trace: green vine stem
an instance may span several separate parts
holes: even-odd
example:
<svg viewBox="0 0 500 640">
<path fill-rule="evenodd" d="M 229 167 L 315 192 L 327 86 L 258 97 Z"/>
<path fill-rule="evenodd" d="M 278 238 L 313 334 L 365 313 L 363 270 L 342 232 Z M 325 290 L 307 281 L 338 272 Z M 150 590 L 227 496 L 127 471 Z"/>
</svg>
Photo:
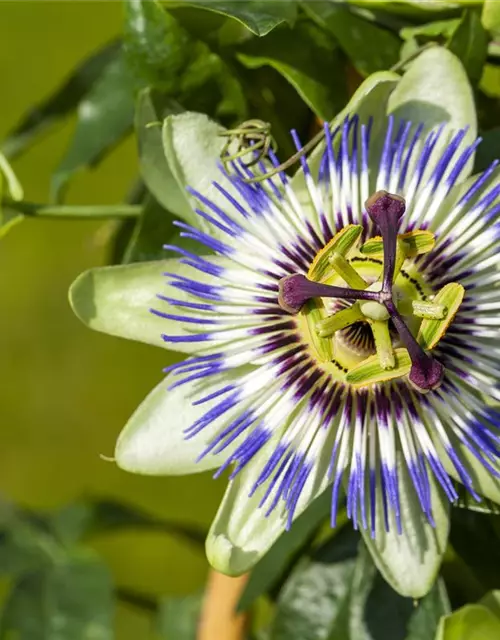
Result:
<svg viewBox="0 0 500 640">
<path fill-rule="evenodd" d="M 140 205 L 130 205 L 126 204 L 110 205 L 51 205 L 35 203 L 24 201 L 15 201 L 11 199 L 5 198 L 2 201 L 2 207 L 13 210 L 27 216 L 41 218 L 74 219 L 92 219 L 96 220 L 109 219 L 118 219 L 137 218 L 142 212 L 144 208 Z"/>
</svg>

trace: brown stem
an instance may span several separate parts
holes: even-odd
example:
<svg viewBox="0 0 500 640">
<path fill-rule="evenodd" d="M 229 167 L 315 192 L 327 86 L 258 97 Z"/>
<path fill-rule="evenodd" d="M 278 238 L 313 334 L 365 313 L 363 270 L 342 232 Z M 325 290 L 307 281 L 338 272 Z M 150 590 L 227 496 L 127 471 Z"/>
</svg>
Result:
<svg viewBox="0 0 500 640">
<path fill-rule="evenodd" d="M 211 569 L 208 577 L 197 636 L 197 640 L 243 640 L 247 619 L 247 615 L 243 613 L 235 613 L 238 602 L 248 579 L 248 575 L 244 575 L 237 578 L 231 578 Z"/>
</svg>

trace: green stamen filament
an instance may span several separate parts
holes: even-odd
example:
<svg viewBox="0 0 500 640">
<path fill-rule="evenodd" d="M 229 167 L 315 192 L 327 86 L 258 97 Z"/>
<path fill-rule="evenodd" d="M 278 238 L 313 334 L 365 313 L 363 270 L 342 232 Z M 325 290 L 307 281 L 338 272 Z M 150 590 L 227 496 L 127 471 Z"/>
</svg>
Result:
<svg viewBox="0 0 500 640">
<path fill-rule="evenodd" d="M 328 259 L 329 263 L 340 277 L 346 282 L 348 286 L 354 289 L 366 289 L 367 285 L 365 281 L 357 272 L 345 257 L 338 252 L 334 252 Z"/>
<path fill-rule="evenodd" d="M 380 365 L 385 370 L 390 370 L 395 368 L 395 360 L 394 351 L 387 321 L 379 321 L 375 320 L 370 322 L 371 329 L 373 334 L 376 349 Z"/>
<path fill-rule="evenodd" d="M 333 315 L 321 321 L 316 324 L 316 331 L 320 337 L 325 338 L 332 336 L 336 332 L 347 327 L 357 322 L 365 320 L 365 318 L 360 308 L 359 303 L 355 303 L 352 307 L 339 311 Z"/>
</svg>

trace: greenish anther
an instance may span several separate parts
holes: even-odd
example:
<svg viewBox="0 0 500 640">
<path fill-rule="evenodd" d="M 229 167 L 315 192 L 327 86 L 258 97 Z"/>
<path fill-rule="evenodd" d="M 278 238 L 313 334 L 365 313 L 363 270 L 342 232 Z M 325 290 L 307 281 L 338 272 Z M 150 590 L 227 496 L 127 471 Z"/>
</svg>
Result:
<svg viewBox="0 0 500 640">
<path fill-rule="evenodd" d="M 447 312 L 447 308 L 442 304 L 432 302 L 428 302 L 420 300 L 413 300 L 412 303 L 413 314 L 417 317 L 436 320 L 440 320 L 446 317 Z"/>
</svg>

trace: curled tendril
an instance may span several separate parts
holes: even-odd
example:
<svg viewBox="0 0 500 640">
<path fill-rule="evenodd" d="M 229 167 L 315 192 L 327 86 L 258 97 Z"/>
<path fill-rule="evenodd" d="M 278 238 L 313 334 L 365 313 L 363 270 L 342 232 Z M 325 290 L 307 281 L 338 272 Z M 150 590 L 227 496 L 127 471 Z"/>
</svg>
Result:
<svg viewBox="0 0 500 640">
<path fill-rule="evenodd" d="M 258 119 L 253 119 L 244 122 L 237 128 L 224 131 L 218 135 L 228 138 L 221 152 L 220 157 L 224 167 L 229 174 L 233 171 L 232 162 L 239 159 L 246 168 L 250 167 L 265 159 L 270 149 L 277 151 L 277 145 L 271 133 L 271 125 Z M 297 162 L 314 148 L 325 136 L 325 131 L 323 127 L 316 135 L 286 161 L 265 173 L 250 177 L 240 177 L 245 183 L 254 183 L 264 181 L 285 170 Z M 405 59 L 392 67 L 391 71 L 398 72 L 423 52 L 438 43 L 430 42 L 423 45 Z M 249 162 L 243 162 L 242 158 L 248 154 L 256 154 Z M 236 141 L 235 150 L 230 152 L 230 148 Z M 332 132 L 335 121 L 329 124 Z"/>
<path fill-rule="evenodd" d="M 227 140 L 221 152 L 221 160 L 228 174 L 231 169 L 230 163 L 236 160 L 240 159 L 249 154 L 251 157 L 249 161 L 241 161 L 245 167 L 251 167 L 266 157 L 270 149 L 277 151 L 277 144 L 271 134 L 271 125 L 263 121 L 257 119 L 253 119 L 243 122 L 239 127 L 221 132 L 220 135 L 227 138 Z"/>
<path fill-rule="evenodd" d="M 220 157 L 224 167 L 229 174 L 234 170 L 231 163 L 242 158 L 248 154 L 254 154 L 253 158 L 247 162 L 241 161 L 246 168 L 250 167 L 265 159 L 270 150 L 277 151 L 277 145 L 271 133 L 271 125 L 258 119 L 244 121 L 238 128 L 222 131 L 219 135 L 228 138 L 221 152 Z M 283 163 L 267 172 L 250 178 L 242 177 L 243 182 L 252 183 L 263 181 L 290 167 L 319 143 L 325 134 L 323 128 L 300 150 Z M 229 151 L 234 142 L 234 150 Z"/>
</svg>

